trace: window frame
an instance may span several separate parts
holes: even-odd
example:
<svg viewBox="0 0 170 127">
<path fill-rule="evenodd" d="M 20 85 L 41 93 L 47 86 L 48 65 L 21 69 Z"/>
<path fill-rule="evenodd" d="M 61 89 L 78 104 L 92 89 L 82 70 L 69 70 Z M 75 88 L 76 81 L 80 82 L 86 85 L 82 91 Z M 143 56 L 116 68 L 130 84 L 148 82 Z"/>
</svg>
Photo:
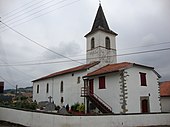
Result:
<svg viewBox="0 0 170 127">
<path fill-rule="evenodd" d="M 150 101 L 149 96 L 141 96 L 140 99 L 140 100 L 141 113 L 149 113 L 150 111 Z M 146 101 L 147 103 L 146 107 L 147 111 L 142 110 L 144 109 L 143 106 L 143 102 Z"/>
<path fill-rule="evenodd" d="M 37 95 L 40 91 L 40 89 L 39 91 L 40 87 L 38 83 L 36 91 L 37 93 Z"/>
<path fill-rule="evenodd" d="M 95 38 L 93 36 L 91 39 L 91 50 L 95 48 Z"/>
<path fill-rule="evenodd" d="M 141 86 L 147 86 L 147 82 L 146 73 L 142 72 L 139 72 L 140 76 L 140 82 Z"/>
<path fill-rule="evenodd" d="M 80 75 L 78 78 L 77 76 L 77 84 L 79 84 L 81 79 Z"/>
<path fill-rule="evenodd" d="M 60 100 L 61 103 L 64 103 L 64 97 L 62 96 Z"/>
<path fill-rule="evenodd" d="M 49 93 L 49 83 L 47 83 L 46 88 L 46 93 Z"/>
<path fill-rule="evenodd" d="M 63 81 L 61 81 L 60 86 L 60 93 L 63 93 L 64 89 L 64 85 Z"/>
<path fill-rule="evenodd" d="M 106 83 L 105 76 L 100 76 L 99 79 L 99 89 L 106 89 Z"/>
<path fill-rule="evenodd" d="M 105 39 L 105 45 L 106 49 L 110 49 L 111 47 L 110 43 L 110 39 L 111 38 L 107 37 Z"/>
</svg>

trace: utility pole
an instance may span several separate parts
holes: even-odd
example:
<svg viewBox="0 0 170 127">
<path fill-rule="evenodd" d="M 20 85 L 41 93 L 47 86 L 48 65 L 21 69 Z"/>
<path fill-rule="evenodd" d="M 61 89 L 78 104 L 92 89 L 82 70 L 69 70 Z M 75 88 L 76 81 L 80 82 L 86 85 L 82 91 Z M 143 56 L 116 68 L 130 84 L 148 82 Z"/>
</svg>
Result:
<svg viewBox="0 0 170 127">
<path fill-rule="evenodd" d="M 16 85 L 16 93 L 15 93 L 17 97 L 18 85 Z"/>
</svg>

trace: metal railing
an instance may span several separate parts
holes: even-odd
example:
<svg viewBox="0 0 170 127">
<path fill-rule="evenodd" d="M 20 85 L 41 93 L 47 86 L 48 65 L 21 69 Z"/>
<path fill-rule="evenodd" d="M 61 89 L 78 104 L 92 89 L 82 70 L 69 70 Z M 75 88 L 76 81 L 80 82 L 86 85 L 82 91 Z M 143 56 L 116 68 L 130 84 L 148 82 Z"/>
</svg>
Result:
<svg viewBox="0 0 170 127">
<path fill-rule="evenodd" d="M 81 90 L 81 96 L 85 97 L 89 96 L 93 96 L 94 97 L 99 101 L 111 111 L 112 111 L 112 107 L 109 105 L 101 98 L 90 90 L 89 87 L 82 87 Z"/>
</svg>

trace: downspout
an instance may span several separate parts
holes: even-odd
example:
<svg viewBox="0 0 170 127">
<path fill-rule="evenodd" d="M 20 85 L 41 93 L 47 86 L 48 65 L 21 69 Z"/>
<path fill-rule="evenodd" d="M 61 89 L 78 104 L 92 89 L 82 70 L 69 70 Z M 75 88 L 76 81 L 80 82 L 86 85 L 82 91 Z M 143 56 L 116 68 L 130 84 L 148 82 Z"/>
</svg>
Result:
<svg viewBox="0 0 170 127">
<path fill-rule="evenodd" d="M 53 90 L 54 90 L 53 86 L 54 88 L 54 78 L 52 78 L 52 93 L 53 100 L 54 102 Z"/>
</svg>

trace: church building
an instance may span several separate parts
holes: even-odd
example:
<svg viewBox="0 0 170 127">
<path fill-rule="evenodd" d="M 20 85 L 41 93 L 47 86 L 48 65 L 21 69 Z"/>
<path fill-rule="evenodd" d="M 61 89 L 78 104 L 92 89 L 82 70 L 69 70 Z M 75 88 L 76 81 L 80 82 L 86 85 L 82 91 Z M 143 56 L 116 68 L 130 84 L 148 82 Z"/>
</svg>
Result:
<svg viewBox="0 0 170 127">
<path fill-rule="evenodd" d="M 151 67 L 134 63 L 127 62 L 117 63 L 116 42 L 116 36 L 119 35 L 110 29 L 106 19 L 101 5 L 100 4 L 93 24 L 90 32 L 85 35 L 86 39 L 86 64 L 65 70 L 53 73 L 37 79 L 33 81 L 33 101 L 35 100 L 38 102 L 44 101 L 48 101 L 50 96 L 55 104 L 61 106 L 68 105 L 72 105 L 77 102 L 85 104 L 85 111 L 89 112 L 92 110 L 98 113 L 116 113 L 114 114 L 138 113 L 161 112 L 160 102 L 159 85 L 159 81 L 160 75 Z"/>
</svg>

